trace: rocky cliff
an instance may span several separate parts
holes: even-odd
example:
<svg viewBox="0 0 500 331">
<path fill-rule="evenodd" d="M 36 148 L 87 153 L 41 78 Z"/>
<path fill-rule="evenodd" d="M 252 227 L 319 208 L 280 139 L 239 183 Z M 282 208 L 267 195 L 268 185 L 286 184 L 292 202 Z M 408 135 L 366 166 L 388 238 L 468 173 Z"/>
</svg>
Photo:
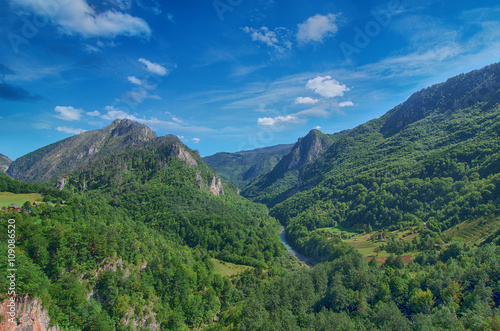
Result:
<svg viewBox="0 0 500 331">
<path fill-rule="evenodd" d="M 12 162 L 12 160 L 6 156 L 2 154 L 0 154 L 0 171 L 2 172 L 6 172 L 8 168 Z"/>
<path fill-rule="evenodd" d="M 0 315 L 2 318 L 0 321 L 0 331 L 23 331 L 27 330 L 34 331 L 58 331 L 61 329 L 57 326 L 51 326 L 47 310 L 43 307 L 39 298 L 31 298 L 27 295 L 24 296 L 15 297 L 13 302 L 8 299 L 1 302 L 0 307 Z"/>
</svg>

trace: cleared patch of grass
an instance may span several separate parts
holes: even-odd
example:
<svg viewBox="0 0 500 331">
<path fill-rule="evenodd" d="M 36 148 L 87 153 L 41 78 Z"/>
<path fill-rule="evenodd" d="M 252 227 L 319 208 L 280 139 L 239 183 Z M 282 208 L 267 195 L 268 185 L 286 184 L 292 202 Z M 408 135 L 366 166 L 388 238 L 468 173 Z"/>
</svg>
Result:
<svg viewBox="0 0 500 331">
<path fill-rule="evenodd" d="M 235 264 L 228 262 L 223 261 L 213 258 L 212 259 L 211 258 L 212 262 L 213 262 L 215 267 L 215 271 L 219 274 L 223 276 L 229 277 L 233 277 L 238 275 L 250 269 L 253 269 L 253 267 L 249 266 Z"/>
<path fill-rule="evenodd" d="M 321 231 L 325 230 L 331 232 L 333 236 L 334 235 L 350 236 L 354 236 L 358 233 L 334 227 L 328 227 L 324 228 L 316 229 Z"/>
<path fill-rule="evenodd" d="M 381 231 L 374 231 L 370 233 L 366 233 L 362 235 L 358 235 L 354 232 L 336 228 L 321 228 L 316 231 L 326 230 L 334 235 L 339 235 L 343 232 L 346 234 L 342 236 L 344 242 L 355 249 L 367 258 L 372 258 L 377 257 L 385 259 L 392 254 L 382 250 L 377 253 L 378 248 L 387 244 L 387 240 L 372 240 L 372 237 L 377 238 Z M 420 234 L 414 232 L 416 228 L 414 228 L 406 229 L 402 231 L 398 230 L 385 233 L 386 238 L 393 238 L 398 241 L 401 237 L 404 240 L 412 240 Z M 409 251 L 407 259 L 411 258 L 412 252 Z"/>
<path fill-rule="evenodd" d="M 464 222 L 457 225 L 449 229 L 444 232 L 445 240 L 454 239 L 462 241 L 469 244 L 480 244 L 485 241 L 488 237 L 497 232 L 500 231 L 500 217 L 492 220 L 481 218 L 476 220 L 468 222 Z"/>
<path fill-rule="evenodd" d="M 14 203 L 19 204 L 17 205 L 22 206 L 26 201 L 30 201 L 32 204 L 34 201 L 41 202 L 42 200 L 42 195 L 37 193 L 21 194 L 17 194 L 9 192 L 0 192 L 0 208 L 4 206 L 7 207 L 11 204 Z"/>
</svg>

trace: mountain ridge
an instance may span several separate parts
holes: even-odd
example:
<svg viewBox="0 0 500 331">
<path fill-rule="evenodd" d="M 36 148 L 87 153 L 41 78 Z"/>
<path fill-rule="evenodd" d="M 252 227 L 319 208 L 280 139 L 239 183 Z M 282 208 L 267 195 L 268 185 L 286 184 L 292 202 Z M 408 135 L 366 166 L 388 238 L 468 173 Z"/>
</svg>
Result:
<svg viewBox="0 0 500 331">
<path fill-rule="evenodd" d="M 157 137 L 155 133 L 147 126 L 127 119 L 117 120 L 104 128 L 85 132 L 62 140 L 46 146 L 20 157 L 10 164 L 7 174 L 15 178 L 35 182 L 41 182 L 51 180 L 63 174 L 71 172 L 93 160 L 105 155 L 116 153 L 134 147 L 142 142 L 150 140 Z"/>
<path fill-rule="evenodd" d="M 262 203 L 270 206 L 282 201 L 297 192 L 297 188 L 301 185 L 301 176 L 305 166 L 315 160 L 331 146 L 335 140 L 343 135 L 344 131 L 331 135 L 325 134 L 316 129 L 312 129 L 305 137 L 299 138 L 291 150 L 289 154 L 285 155 L 275 167 L 269 172 L 257 178 L 242 190 L 241 194 L 251 200 Z"/>
<path fill-rule="evenodd" d="M 294 144 L 281 144 L 267 147 L 259 148 L 252 150 L 239 151 L 234 153 L 220 152 L 203 158 L 203 160 L 219 173 L 222 178 L 242 189 L 257 177 L 273 169 L 276 164 L 281 160 L 283 156 L 289 152 Z"/>
</svg>

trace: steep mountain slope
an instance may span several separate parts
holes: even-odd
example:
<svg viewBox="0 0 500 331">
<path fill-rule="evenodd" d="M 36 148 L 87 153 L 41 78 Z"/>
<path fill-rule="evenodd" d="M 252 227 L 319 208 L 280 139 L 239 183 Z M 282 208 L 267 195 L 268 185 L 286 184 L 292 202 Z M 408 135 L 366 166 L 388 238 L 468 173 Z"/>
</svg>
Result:
<svg viewBox="0 0 500 331">
<path fill-rule="evenodd" d="M 301 192 L 272 208 L 270 214 L 280 219 L 283 224 L 288 224 L 287 231 L 290 239 L 305 249 L 307 241 L 319 228 L 341 226 L 362 230 L 364 226 L 370 225 L 375 229 L 395 229 L 426 223 L 429 229 L 438 233 L 463 222 L 482 220 L 482 223 L 497 224 L 500 210 L 500 64 L 495 64 L 479 70 L 452 78 L 446 82 L 417 92 L 407 101 L 382 116 L 347 132 L 331 145 L 329 149 L 303 170 Z M 479 242 L 487 238 L 477 238 Z"/>
<path fill-rule="evenodd" d="M 176 136 L 169 135 L 140 142 L 124 151 L 103 155 L 79 167 L 77 171 L 60 175 L 50 183 L 62 189 L 48 192 L 44 198 L 54 202 L 49 205 L 28 206 L 32 213 L 11 213 L 0 211 L 2 217 L 16 219 L 19 252 L 16 257 L 19 264 L 17 275 L 19 293 L 41 298 L 50 315 L 50 322 L 66 329 L 112 330 L 117 329 L 152 329 L 179 330 L 196 329 L 211 322 L 219 311 L 228 309 L 246 295 L 237 290 L 228 278 L 216 272 L 214 260 L 221 264 L 232 262 L 250 270 L 250 282 L 259 281 L 257 277 L 274 277 L 286 270 L 281 266 L 291 261 L 279 239 L 279 223 L 268 215 L 265 206 L 255 204 L 238 195 L 234 186 L 221 180 L 215 171 L 205 164 L 198 154 L 183 144 Z M 41 184 L 16 185 L 19 181 L 2 174 L 0 178 L 0 190 L 43 190 Z M 8 287 L 7 270 L 7 258 L 5 254 L 0 259 L 0 293 L 6 293 Z M 0 247 L 7 250 L 7 232 L 0 233 Z"/>
<path fill-rule="evenodd" d="M 30 153 L 15 160 L 10 166 L 7 172 L 11 177 L 34 182 L 42 182 L 51 180 L 63 174 L 68 173 L 77 169 L 92 161 L 104 156 L 123 151 L 133 147 L 145 141 L 148 141 L 156 137 L 156 134 L 147 126 L 127 120 L 115 120 L 111 125 L 99 130 L 88 131 L 68 138 L 42 148 Z"/>
<path fill-rule="evenodd" d="M 2 154 L 0 154 L 0 172 L 6 172 L 8 168 L 12 162 L 12 160 L 6 156 Z"/>
<path fill-rule="evenodd" d="M 255 178 L 272 170 L 277 163 L 281 160 L 283 156 L 289 153 L 294 144 L 284 144 L 280 145 L 233 153 L 220 152 L 202 159 L 220 174 L 222 178 L 242 189 Z"/>
<path fill-rule="evenodd" d="M 325 134 L 318 130 L 314 129 L 309 132 L 305 137 L 299 139 L 288 154 L 283 157 L 273 170 L 252 182 L 242 191 L 242 195 L 252 200 L 272 206 L 297 192 L 297 188 L 300 187 L 302 180 L 302 173 L 306 165 L 310 163 L 316 159 L 344 134 L 344 131 L 333 135 Z"/>
</svg>

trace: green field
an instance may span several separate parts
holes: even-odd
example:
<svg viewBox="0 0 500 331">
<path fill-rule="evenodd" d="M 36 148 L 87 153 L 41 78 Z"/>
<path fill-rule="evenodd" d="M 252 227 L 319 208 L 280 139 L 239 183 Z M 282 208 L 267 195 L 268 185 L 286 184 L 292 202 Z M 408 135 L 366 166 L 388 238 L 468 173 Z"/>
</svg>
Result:
<svg viewBox="0 0 500 331">
<path fill-rule="evenodd" d="M 223 276 L 230 277 L 236 276 L 248 270 L 253 268 L 253 267 L 242 265 L 235 264 L 228 262 L 223 261 L 213 258 L 211 259 L 213 263 L 215 267 L 215 271 L 219 274 Z"/>
<path fill-rule="evenodd" d="M 483 218 L 481 218 L 476 220 L 468 222 L 464 222 L 457 225 L 445 231 L 444 235 L 447 240 L 452 239 L 462 241 L 469 244 L 481 244 L 491 235 L 500 231 L 500 219 L 490 220 Z"/>
<path fill-rule="evenodd" d="M 32 204 L 34 201 L 41 202 L 42 200 L 42 195 L 37 193 L 21 194 L 16 194 L 8 192 L 0 192 L 0 208 L 4 206 L 7 207 L 11 204 L 14 203 L 19 204 L 17 205 L 22 206 L 26 201 L 30 201 Z"/>
<path fill-rule="evenodd" d="M 341 235 L 343 232 L 342 238 L 345 243 L 354 248 L 366 258 L 379 257 L 388 257 L 392 254 L 382 250 L 377 253 L 376 248 L 385 246 L 387 241 L 385 240 L 371 240 L 372 236 L 375 237 L 381 232 L 375 231 L 361 235 L 354 232 L 338 228 L 328 227 L 330 228 L 323 228 L 315 230 L 320 231 L 326 230 L 334 235 Z M 393 238 L 398 241 L 401 237 L 404 240 L 412 240 L 419 234 L 414 232 L 414 228 L 401 231 L 394 231 L 386 233 L 386 238 Z"/>
<path fill-rule="evenodd" d="M 327 227 L 323 228 L 315 229 L 318 231 L 328 231 L 332 233 L 332 235 L 343 236 L 341 237 L 348 236 L 353 236 L 357 235 L 357 233 L 350 230 L 337 227 Z"/>
</svg>

